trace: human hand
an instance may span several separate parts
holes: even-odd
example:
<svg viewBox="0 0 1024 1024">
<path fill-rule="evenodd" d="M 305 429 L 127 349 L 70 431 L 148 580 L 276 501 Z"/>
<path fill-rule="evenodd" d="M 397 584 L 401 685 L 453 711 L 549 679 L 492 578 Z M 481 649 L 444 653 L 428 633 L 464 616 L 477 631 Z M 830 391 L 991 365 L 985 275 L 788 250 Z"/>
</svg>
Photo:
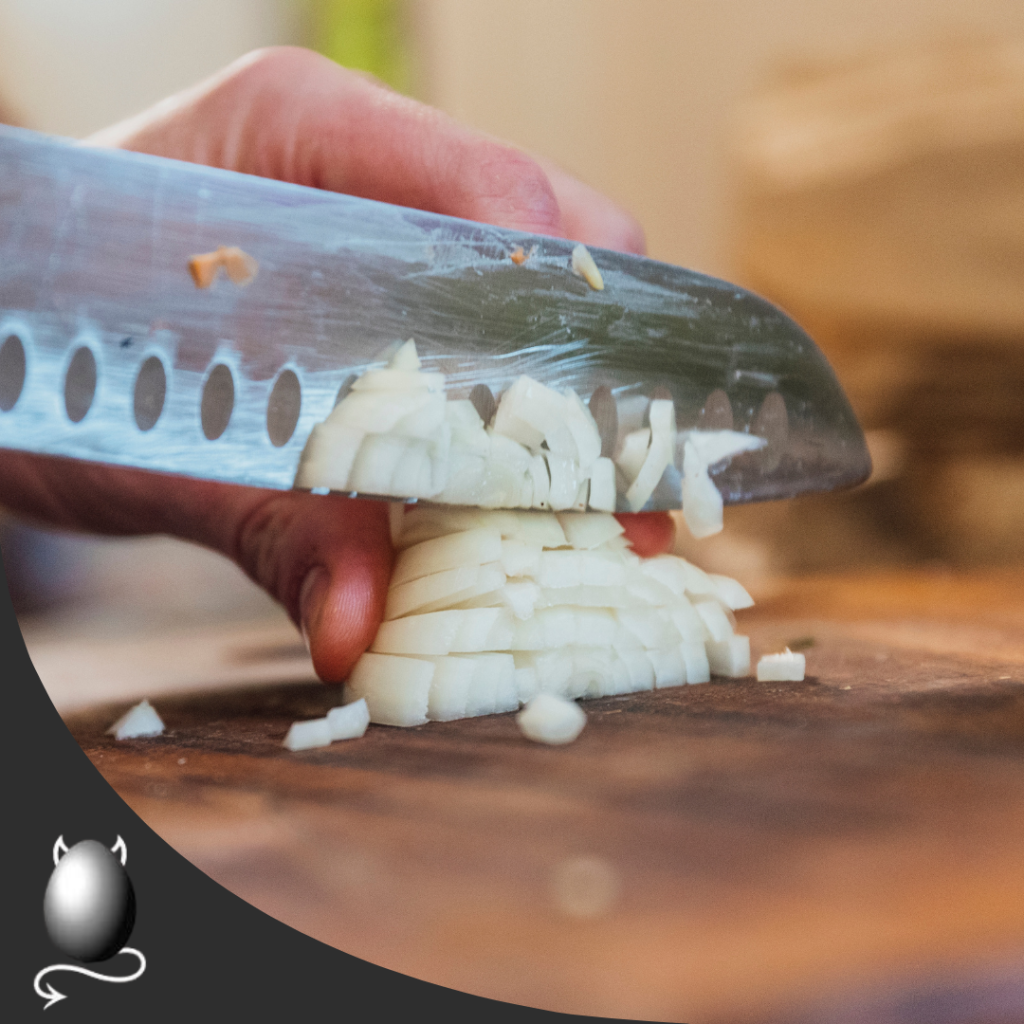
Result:
<svg viewBox="0 0 1024 1024">
<path fill-rule="evenodd" d="M 541 234 L 573 238 L 595 246 L 643 253 L 645 240 L 637 223 L 614 203 L 566 173 L 396 93 L 365 76 L 301 48 L 279 48 L 252 53 L 205 82 L 86 141 L 226 168 Z M 0 452 L 0 501 L 12 510 L 59 527 L 120 534 L 166 533 L 208 546 L 233 559 L 249 576 L 281 602 L 306 637 L 317 674 L 326 681 L 341 681 L 371 642 L 382 617 L 392 560 L 386 504 L 358 499 L 248 488 L 11 452 Z M 642 555 L 670 548 L 674 526 L 666 513 L 621 517 L 628 536 Z"/>
</svg>

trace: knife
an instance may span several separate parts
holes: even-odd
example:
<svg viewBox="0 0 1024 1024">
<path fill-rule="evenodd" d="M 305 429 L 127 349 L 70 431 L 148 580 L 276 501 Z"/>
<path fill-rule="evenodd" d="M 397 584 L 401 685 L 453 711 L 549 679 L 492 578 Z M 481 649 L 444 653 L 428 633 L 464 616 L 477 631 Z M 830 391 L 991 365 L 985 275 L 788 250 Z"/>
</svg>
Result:
<svg viewBox="0 0 1024 1024">
<path fill-rule="evenodd" d="M 21 129 L 0 127 L 0 447 L 260 487 L 292 489 L 306 440 L 355 378 L 376 365 L 389 345 L 414 337 L 425 370 L 442 372 L 449 399 L 468 397 L 482 383 L 496 396 L 524 373 L 553 388 L 573 388 L 585 401 L 599 388 L 614 396 L 619 437 L 641 426 L 651 397 L 672 397 L 678 429 L 727 428 L 763 436 L 765 444 L 713 469 L 711 477 L 726 503 L 760 501 L 855 485 L 871 473 L 863 432 L 826 358 L 795 322 L 760 297 L 727 282 L 653 260 L 595 248 L 591 252 L 605 283 L 599 291 L 571 271 L 574 243 L 165 158 L 93 147 Z M 259 273 L 246 288 L 223 278 L 199 290 L 188 269 L 191 256 L 233 246 L 255 259 Z M 679 466 L 672 466 L 644 509 L 679 508 Z"/>
</svg>

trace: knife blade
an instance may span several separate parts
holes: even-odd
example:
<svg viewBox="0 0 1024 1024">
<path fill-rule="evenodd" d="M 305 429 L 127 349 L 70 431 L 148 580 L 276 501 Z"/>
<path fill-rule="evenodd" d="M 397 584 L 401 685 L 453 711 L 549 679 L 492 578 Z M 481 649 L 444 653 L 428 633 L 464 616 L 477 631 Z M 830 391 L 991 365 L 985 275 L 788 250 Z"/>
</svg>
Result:
<svg viewBox="0 0 1024 1024">
<path fill-rule="evenodd" d="M 573 388 L 584 398 L 605 387 L 615 399 L 619 437 L 641 425 L 651 396 L 672 397 L 679 429 L 719 426 L 762 435 L 767 444 L 712 471 L 725 503 L 765 500 L 859 484 L 871 470 L 862 430 L 825 356 L 795 322 L 765 300 L 733 284 L 650 259 L 595 248 L 591 251 L 606 284 L 598 291 L 570 270 L 574 243 L 204 166 L 123 151 L 103 150 L 21 129 L 0 128 L 0 447 L 261 487 L 292 489 L 305 442 L 353 379 L 379 363 L 383 349 L 414 337 L 425 369 L 444 373 L 448 398 L 466 398 L 482 383 L 496 396 L 524 373 L 556 389 Z M 192 255 L 235 245 L 258 261 L 258 276 L 244 289 L 224 280 L 199 291 L 187 268 Z M 671 465 L 645 509 L 679 508 L 679 468 Z"/>
</svg>

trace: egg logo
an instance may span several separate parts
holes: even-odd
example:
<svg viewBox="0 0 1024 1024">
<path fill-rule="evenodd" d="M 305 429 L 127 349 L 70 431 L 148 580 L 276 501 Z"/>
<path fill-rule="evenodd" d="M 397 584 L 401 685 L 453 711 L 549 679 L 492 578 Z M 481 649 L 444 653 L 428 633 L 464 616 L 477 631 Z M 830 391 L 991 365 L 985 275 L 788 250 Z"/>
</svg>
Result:
<svg viewBox="0 0 1024 1024">
<path fill-rule="evenodd" d="M 53 944 L 65 954 L 84 963 L 95 963 L 107 960 L 121 953 L 137 957 L 139 965 L 135 972 L 128 976 L 106 975 L 74 964 L 56 964 L 45 968 L 36 975 L 34 987 L 38 995 L 47 1000 L 44 1010 L 67 997 L 53 988 L 52 984 L 41 985 L 45 975 L 59 971 L 79 973 L 97 980 L 122 983 L 136 980 L 146 969 L 146 959 L 140 951 L 125 946 L 135 922 L 135 893 L 126 871 L 127 848 L 120 835 L 112 849 L 92 839 L 79 841 L 69 849 L 60 835 L 53 847 L 54 868 L 45 892 L 43 910 L 46 929 Z"/>
</svg>

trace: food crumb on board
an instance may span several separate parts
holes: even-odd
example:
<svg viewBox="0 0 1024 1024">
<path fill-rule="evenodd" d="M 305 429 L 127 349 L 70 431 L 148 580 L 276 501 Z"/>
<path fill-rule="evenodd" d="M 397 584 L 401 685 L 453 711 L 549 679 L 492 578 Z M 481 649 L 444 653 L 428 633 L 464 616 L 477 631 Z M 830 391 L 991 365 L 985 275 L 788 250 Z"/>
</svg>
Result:
<svg viewBox="0 0 1024 1024">
<path fill-rule="evenodd" d="M 593 290 L 604 290 L 604 283 L 601 273 L 588 249 L 582 244 L 577 244 L 572 252 L 571 265 L 574 273 L 584 278 Z"/>
<path fill-rule="evenodd" d="M 157 713 L 148 700 L 144 700 L 130 709 L 108 728 L 107 734 L 112 734 L 116 740 L 122 740 L 157 736 L 162 734 L 165 728 L 164 724 Z"/>
<path fill-rule="evenodd" d="M 773 681 L 802 681 L 805 676 L 805 656 L 801 653 L 796 653 L 787 648 L 784 652 L 766 655 L 761 658 L 757 665 L 757 678 L 758 682 Z"/>
<path fill-rule="evenodd" d="M 192 256 L 189 260 L 188 267 L 197 288 L 204 289 L 210 287 L 214 282 L 221 267 L 223 267 L 231 281 L 238 286 L 243 287 L 249 284 L 255 277 L 259 268 L 257 261 L 238 247 L 219 246 L 215 251 Z"/>
</svg>

